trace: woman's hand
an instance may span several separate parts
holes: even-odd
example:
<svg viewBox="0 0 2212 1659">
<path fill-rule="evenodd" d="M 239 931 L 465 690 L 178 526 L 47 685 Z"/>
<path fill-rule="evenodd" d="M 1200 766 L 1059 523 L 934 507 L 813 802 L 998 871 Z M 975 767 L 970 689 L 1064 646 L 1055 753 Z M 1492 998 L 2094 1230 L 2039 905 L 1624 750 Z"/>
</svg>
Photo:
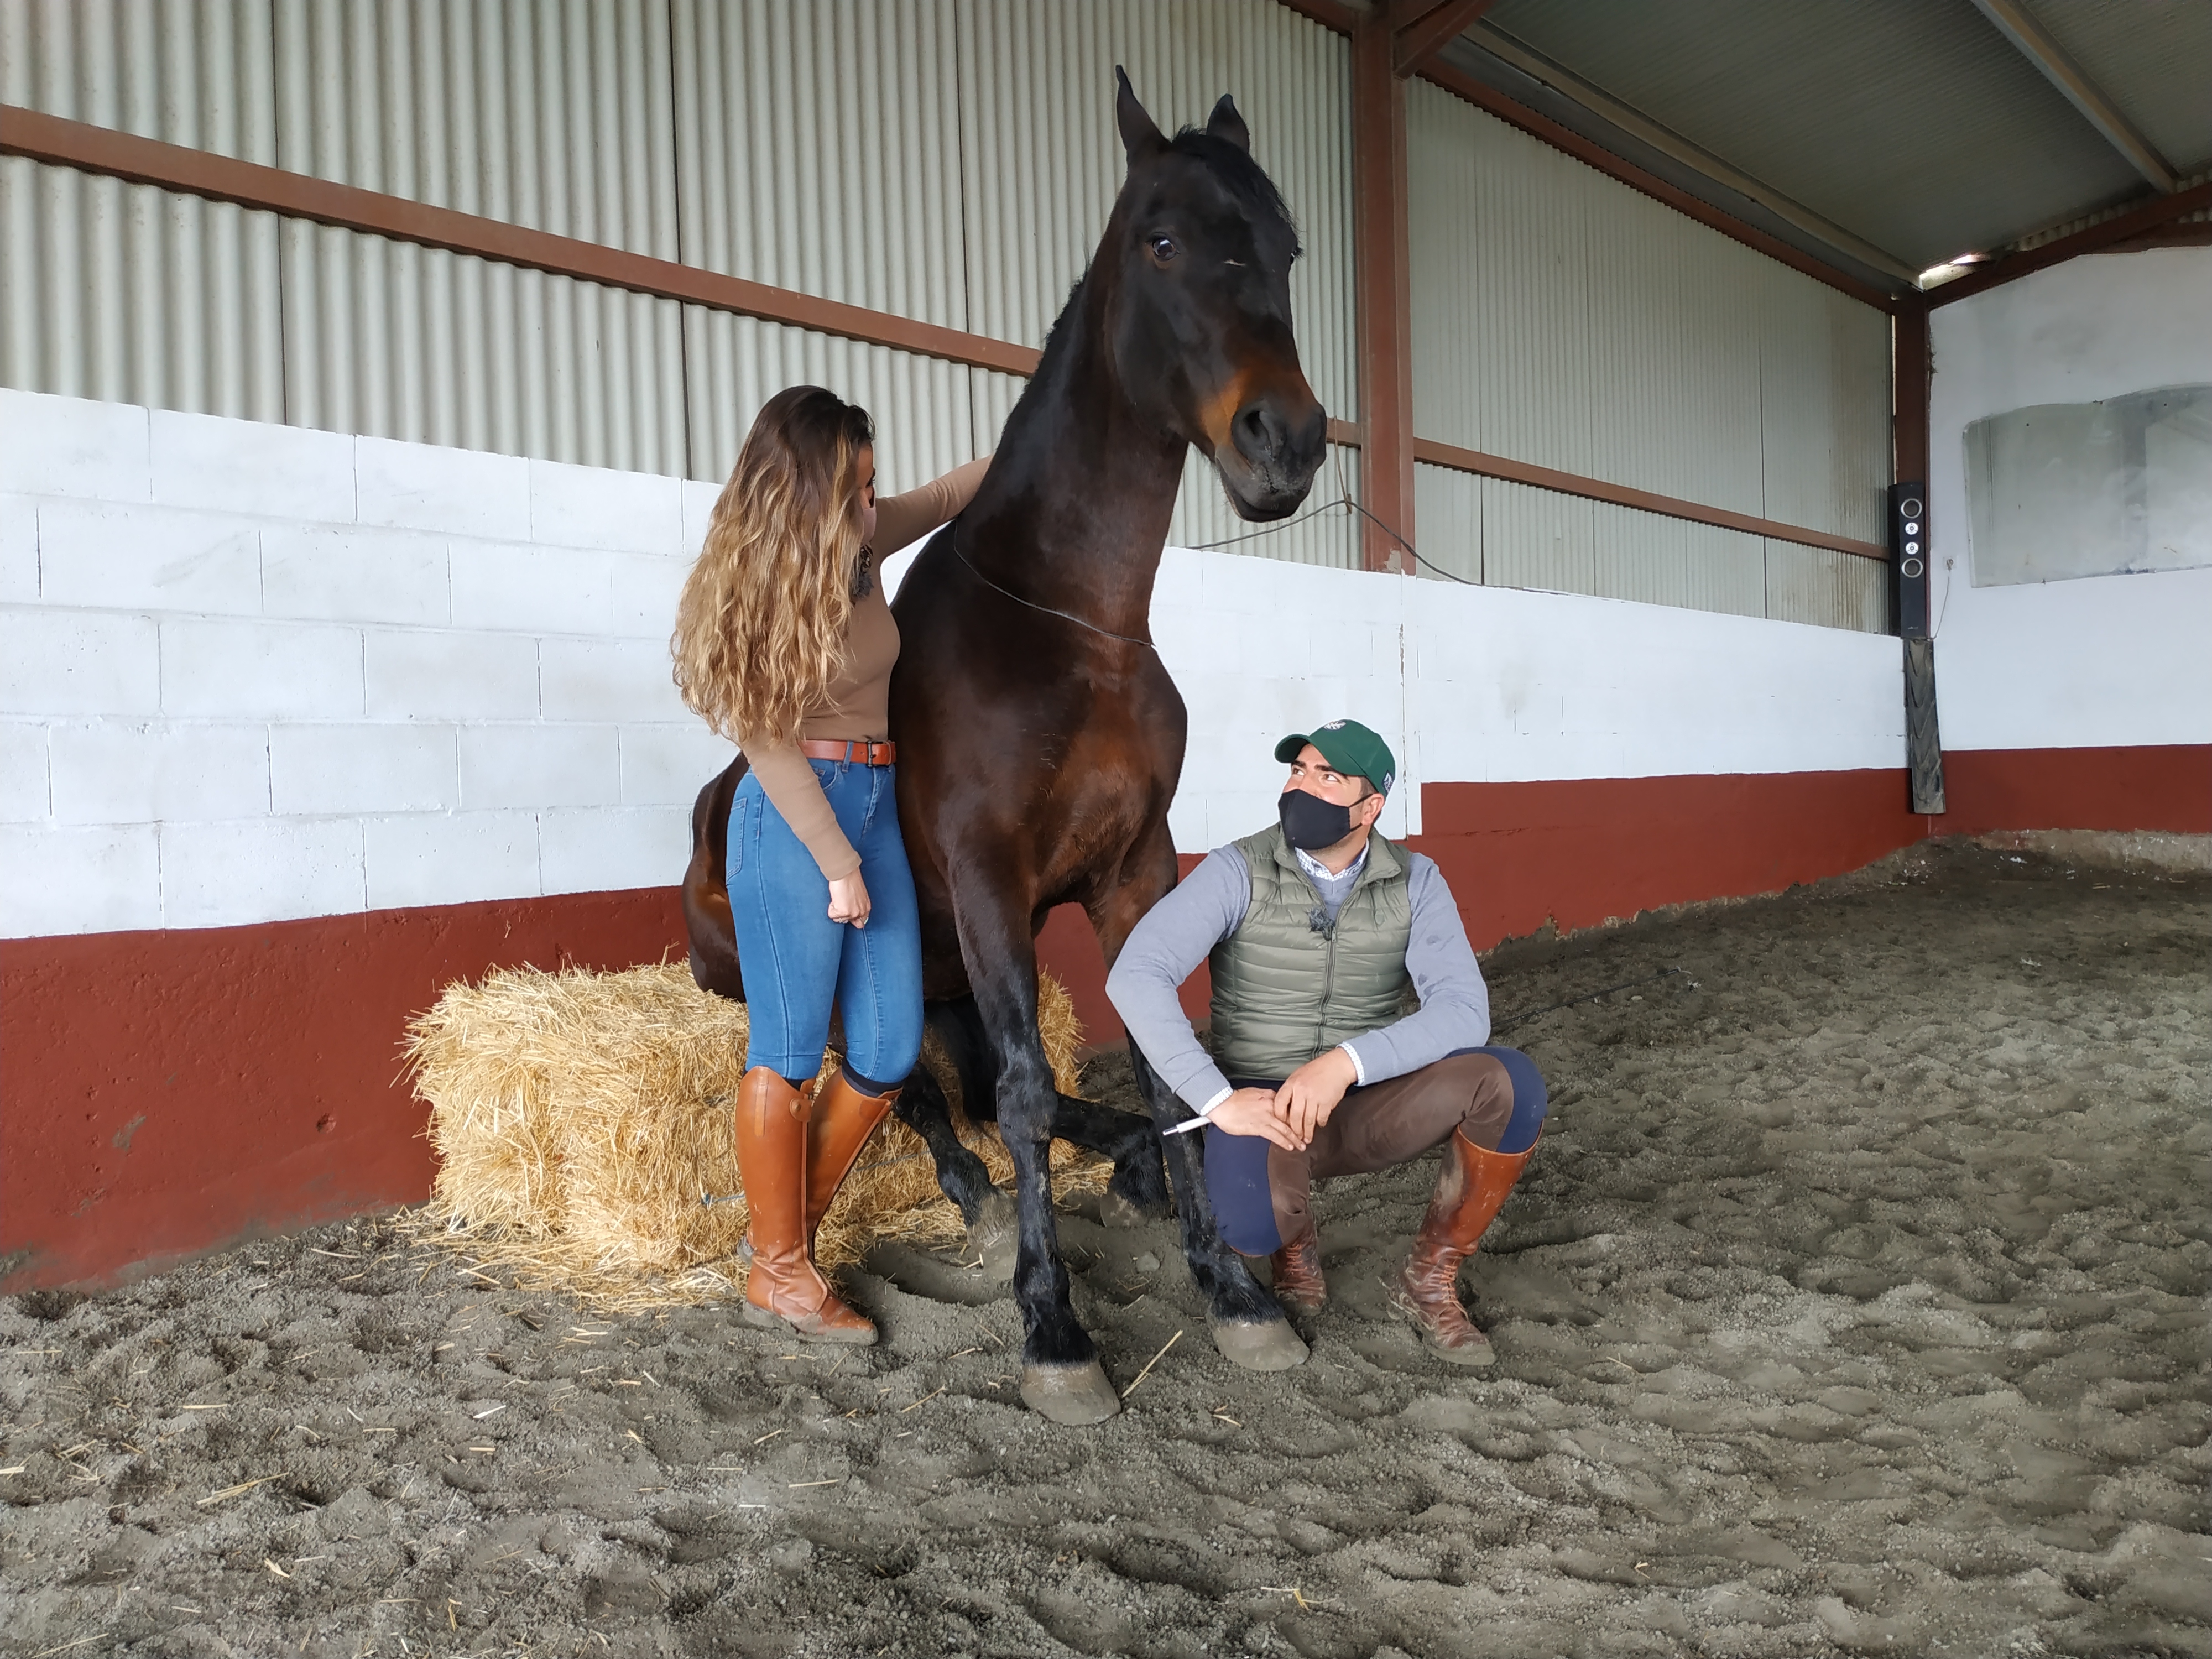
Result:
<svg viewBox="0 0 2212 1659">
<path fill-rule="evenodd" d="M 830 897 L 827 912 L 829 918 L 835 922 L 848 922 L 857 927 L 866 927 L 871 910 L 871 901 L 860 872 L 857 869 L 849 875 L 831 880 L 829 884 Z"/>
</svg>

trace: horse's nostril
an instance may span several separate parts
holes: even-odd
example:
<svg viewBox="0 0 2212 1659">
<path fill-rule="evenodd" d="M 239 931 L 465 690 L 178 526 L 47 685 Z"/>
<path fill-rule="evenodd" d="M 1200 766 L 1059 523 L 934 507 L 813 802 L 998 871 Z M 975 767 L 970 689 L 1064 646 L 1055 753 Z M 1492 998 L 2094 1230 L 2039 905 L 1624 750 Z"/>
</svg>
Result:
<svg viewBox="0 0 2212 1659">
<path fill-rule="evenodd" d="M 1288 434 L 1282 420 L 1263 403 L 1254 403 L 1240 412 L 1233 426 L 1237 447 L 1249 459 L 1259 462 L 1271 459 L 1282 447 Z"/>
</svg>

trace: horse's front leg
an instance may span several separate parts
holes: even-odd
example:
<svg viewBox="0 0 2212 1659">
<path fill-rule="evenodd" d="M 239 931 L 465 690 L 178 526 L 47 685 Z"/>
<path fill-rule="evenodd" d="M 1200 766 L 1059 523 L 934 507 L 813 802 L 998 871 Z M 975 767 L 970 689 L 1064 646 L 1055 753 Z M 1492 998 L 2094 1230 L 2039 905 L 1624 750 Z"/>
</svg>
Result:
<svg viewBox="0 0 2212 1659">
<path fill-rule="evenodd" d="M 961 907 L 960 939 L 976 1000 L 997 1064 L 997 1123 L 1016 1171 L 1017 1245 L 1013 1288 L 1024 1329 L 1021 1392 L 1025 1403 L 1054 1422 L 1079 1425 L 1101 1422 L 1121 1411 L 1119 1398 L 1098 1363 L 1094 1344 L 1072 1310 L 1069 1275 L 1060 1254 L 1052 1206 L 1048 1160 L 1052 1121 L 1058 1098 L 1037 1028 L 1035 954 L 1026 918 Z"/>
<path fill-rule="evenodd" d="M 1203 1131 L 1168 1133 L 1192 1115 L 1155 1073 L 1133 1039 L 1129 1047 L 1138 1090 L 1162 1141 L 1168 1174 L 1173 1184 L 1187 1263 L 1194 1285 L 1206 1302 L 1210 1334 L 1223 1357 L 1247 1369 L 1270 1370 L 1292 1368 L 1304 1363 L 1310 1352 L 1271 1294 L 1259 1284 L 1243 1258 L 1227 1246 L 1216 1224 L 1204 1178 Z M 1133 880 L 1117 888 L 1091 913 L 1109 970 L 1130 931 L 1156 901 L 1176 884 L 1174 854 L 1163 823 L 1152 851 L 1152 881 Z"/>
</svg>

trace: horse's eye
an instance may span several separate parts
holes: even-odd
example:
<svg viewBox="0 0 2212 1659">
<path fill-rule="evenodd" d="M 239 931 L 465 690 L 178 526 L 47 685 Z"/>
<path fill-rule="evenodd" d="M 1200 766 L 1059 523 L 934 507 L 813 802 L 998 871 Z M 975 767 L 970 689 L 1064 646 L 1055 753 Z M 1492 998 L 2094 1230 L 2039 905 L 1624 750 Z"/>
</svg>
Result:
<svg viewBox="0 0 2212 1659">
<path fill-rule="evenodd" d="M 1172 238 L 1164 235 L 1152 238 L 1148 244 L 1150 251 L 1155 258 L 1164 263 L 1175 258 L 1180 251 L 1178 246 Z"/>
</svg>

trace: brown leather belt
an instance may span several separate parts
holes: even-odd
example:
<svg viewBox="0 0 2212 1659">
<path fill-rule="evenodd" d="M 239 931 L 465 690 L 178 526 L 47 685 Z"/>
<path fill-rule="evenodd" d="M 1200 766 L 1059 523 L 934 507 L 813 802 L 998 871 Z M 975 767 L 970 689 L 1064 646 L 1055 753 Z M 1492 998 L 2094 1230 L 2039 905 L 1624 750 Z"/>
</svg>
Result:
<svg viewBox="0 0 2212 1659">
<path fill-rule="evenodd" d="M 809 740 L 799 743 L 800 752 L 807 758 L 849 763 L 873 766 L 890 766 L 895 763 L 896 746 L 893 743 L 866 740 Z"/>
</svg>

